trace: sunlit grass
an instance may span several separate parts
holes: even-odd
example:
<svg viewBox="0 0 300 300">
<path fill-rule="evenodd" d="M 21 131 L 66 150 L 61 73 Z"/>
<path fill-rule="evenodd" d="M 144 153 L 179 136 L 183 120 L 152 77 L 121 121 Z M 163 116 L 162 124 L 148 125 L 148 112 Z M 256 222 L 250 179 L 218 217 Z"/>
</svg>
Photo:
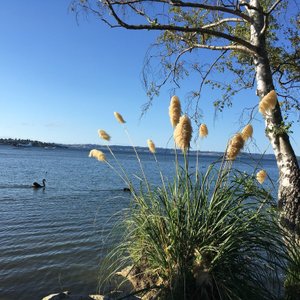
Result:
<svg viewBox="0 0 300 300">
<path fill-rule="evenodd" d="M 102 265 L 103 276 L 101 286 L 113 285 L 115 294 L 125 290 L 145 299 L 199 299 L 203 300 L 240 299 L 282 299 L 284 292 L 284 276 L 286 276 L 285 285 L 289 299 L 293 299 L 299 278 L 299 252 L 278 223 L 279 214 L 275 208 L 276 204 L 269 191 L 264 189 L 263 183 L 267 175 L 263 170 L 256 175 L 237 171 L 232 167 L 234 161 L 247 141 L 253 134 L 253 127 L 249 123 L 241 133 L 235 134 L 229 142 L 220 166 L 210 165 L 205 172 L 198 172 L 198 156 L 195 171 L 191 172 L 189 165 L 189 151 L 192 134 L 191 122 L 186 115 L 181 116 L 181 107 L 178 97 L 172 97 L 169 111 L 171 124 L 174 128 L 174 142 L 183 152 L 183 163 L 179 164 L 178 155 L 175 148 L 175 172 L 173 178 L 168 180 L 164 177 L 157 159 L 155 145 L 151 139 L 147 140 L 148 147 L 154 158 L 160 174 L 161 186 L 153 188 L 148 180 L 138 153 L 126 128 L 124 128 L 135 154 L 141 170 L 140 187 L 134 187 L 120 162 L 116 163 L 120 170 L 112 168 L 124 181 L 130 189 L 132 200 L 131 206 L 124 213 L 115 231 L 120 242 L 107 256 Z M 199 129 L 199 135 L 204 138 L 209 134 L 206 125 Z M 98 133 L 102 139 L 109 141 L 111 137 L 103 130 Z M 109 164 L 95 149 L 92 156 Z M 116 120 L 124 126 L 125 121 L 119 113 L 115 113 Z M 132 290 L 128 291 L 128 280 L 133 284 Z M 118 160 L 107 145 L 113 159 Z"/>
</svg>

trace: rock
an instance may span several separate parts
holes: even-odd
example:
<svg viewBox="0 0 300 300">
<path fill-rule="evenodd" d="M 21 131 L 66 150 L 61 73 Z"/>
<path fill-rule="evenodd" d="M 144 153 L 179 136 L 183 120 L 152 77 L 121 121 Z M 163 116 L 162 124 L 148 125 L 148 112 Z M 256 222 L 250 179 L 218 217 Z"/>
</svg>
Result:
<svg viewBox="0 0 300 300">
<path fill-rule="evenodd" d="M 70 300 L 109 300 L 109 298 L 105 296 L 99 295 L 89 295 L 71 294 L 70 292 L 67 291 L 63 292 L 55 294 L 51 294 L 41 299 L 44 300 L 65 300 L 63 299 Z"/>
</svg>

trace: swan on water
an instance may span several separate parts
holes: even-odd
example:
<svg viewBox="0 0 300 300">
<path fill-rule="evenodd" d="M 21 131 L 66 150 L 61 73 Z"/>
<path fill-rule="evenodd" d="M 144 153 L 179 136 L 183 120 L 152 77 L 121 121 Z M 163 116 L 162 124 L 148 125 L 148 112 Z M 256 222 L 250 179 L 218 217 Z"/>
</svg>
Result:
<svg viewBox="0 0 300 300">
<path fill-rule="evenodd" d="M 35 181 L 32 185 L 33 188 L 45 188 L 45 184 L 46 180 L 44 178 L 42 181 L 42 185 L 36 182 Z"/>
</svg>

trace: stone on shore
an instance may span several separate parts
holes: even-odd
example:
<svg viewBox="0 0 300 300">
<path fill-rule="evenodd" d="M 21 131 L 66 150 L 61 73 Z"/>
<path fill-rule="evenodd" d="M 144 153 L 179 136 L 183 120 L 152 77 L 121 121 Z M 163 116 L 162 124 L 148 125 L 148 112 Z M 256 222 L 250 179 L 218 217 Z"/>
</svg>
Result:
<svg viewBox="0 0 300 300">
<path fill-rule="evenodd" d="M 65 300 L 63 299 L 70 300 L 109 300 L 109 298 L 105 296 L 99 295 L 89 295 L 71 294 L 70 292 L 66 291 L 64 292 L 53 294 L 51 294 L 41 299 L 44 300 Z"/>
</svg>

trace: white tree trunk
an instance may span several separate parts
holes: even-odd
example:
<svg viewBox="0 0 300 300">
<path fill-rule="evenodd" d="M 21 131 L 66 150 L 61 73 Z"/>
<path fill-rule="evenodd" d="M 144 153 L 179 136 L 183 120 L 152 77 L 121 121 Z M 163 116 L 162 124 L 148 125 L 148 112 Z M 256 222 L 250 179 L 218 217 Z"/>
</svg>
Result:
<svg viewBox="0 0 300 300">
<path fill-rule="evenodd" d="M 288 133 L 278 129 L 282 128 L 283 120 L 278 102 L 275 109 L 265 117 L 265 121 L 266 133 L 273 148 L 276 159 L 279 172 L 278 206 L 282 209 L 282 222 L 286 227 L 300 237 L 300 172 L 298 162 L 289 140 Z M 268 54 L 266 53 L 265 36 L 262 31 L 264 27 L 264 17 L 260 10 L 260 5 L 258 0 L 249 0 L 250 5 L 257 8 L 248 10 L 250 15 L 255 21 L 251 26 L 251 42 L 257 46 L 260 51 L 258 56 L 254 57 L 254 61 L 256 72 L 257 95 L 261 98 L 274 89 L 271 71 L 268 58 Z"/>
</svg>

